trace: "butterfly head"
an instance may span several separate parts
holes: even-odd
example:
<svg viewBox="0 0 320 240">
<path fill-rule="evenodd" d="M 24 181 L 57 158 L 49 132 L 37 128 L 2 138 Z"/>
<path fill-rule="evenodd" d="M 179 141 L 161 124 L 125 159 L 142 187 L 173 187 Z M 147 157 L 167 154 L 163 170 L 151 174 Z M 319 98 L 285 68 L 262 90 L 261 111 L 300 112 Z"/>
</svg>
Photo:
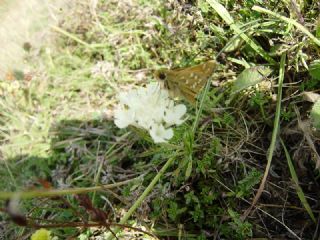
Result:
<svg viewBox="0 0 320 240">
<path fill-rule="evenodd" d="M 158 79 L 163 81 L 166 80 L 167 76 L 165 72 L 160 70 L 156 73 L 156 75 Z"/>
<path fill-rule="evenodd" d="M 155 77 L 157 78 L 161 85 L 163 85 L 164 88 L 168 88 L 168 84 L 167 79 L 168 81 L 167 77 L 168 79 L 167 73 L 165 71 L 167 70 L 159 70 L 155 72 Z"/>
</svg>

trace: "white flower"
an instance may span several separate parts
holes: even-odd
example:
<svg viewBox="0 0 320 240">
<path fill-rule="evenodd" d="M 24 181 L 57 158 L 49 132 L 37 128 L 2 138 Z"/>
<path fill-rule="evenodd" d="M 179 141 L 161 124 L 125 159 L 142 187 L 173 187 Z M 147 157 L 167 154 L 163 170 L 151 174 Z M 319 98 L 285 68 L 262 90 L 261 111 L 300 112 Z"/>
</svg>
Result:
<svg viewBox="0 0 320 240">
<path fill-rule="evenodd" d="M 178 125 L 179 125 L 184 122 L 184 119 L 182 119 L 183 116 L 186 112 L 186 106 L 182 104 L 178 104 L 180 105 L 173 106 L 169 108 L 165 111 L 164 119 L 166 123 L 170 126 L 175 124 Z"/>
<path fill-rule="evenodd" d="M 175 106 L 173 100 L 169 99 L 169 95 L 168 91 L 161 89 L 158 83 L 150 83 L 145 88 L 141 87 L 125 93 L 120 93 L 118 97 L 119 103 L 114 113 L 115 123 L 119 128 L 124 128 L 131 125 L 145 129 L 148 131 L 155 142 L 165 142 L 172 138 L 173 134 L 173 129 L 168 127 L 175 125 L 180 125 L 185 120 L 181 119 L 186 112 L 186 106 L 182 104 Z"/>
<path fill-rule="evenodd" d="M 166 142 L 173 137 L 173 132 L 172 128 L 165 129 L 163 125 L 158 125 L 156 124 L 151 127 L 150 134 L 155 143 L 159 143 Z"/>
</svg>

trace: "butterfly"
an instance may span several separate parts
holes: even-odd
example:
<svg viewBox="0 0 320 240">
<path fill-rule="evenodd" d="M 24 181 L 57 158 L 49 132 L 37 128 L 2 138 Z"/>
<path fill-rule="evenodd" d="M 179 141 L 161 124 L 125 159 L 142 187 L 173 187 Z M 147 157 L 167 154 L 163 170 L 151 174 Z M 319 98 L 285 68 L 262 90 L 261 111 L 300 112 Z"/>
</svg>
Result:
<svg viewBox="0 0 320 240">
<path fill-rule="evenodd" d="M 214 60 L 210 60 L 204 63 L 194 66 L 184 68 L 172 69 L 161 69 L 155 72 L 155 76 L 164 88 L 168 90 L 171 97 L 176 97 L 181 98 L 181 97 L 185 99 L 192 104 L 195 105 L 196 101 L 196 97 L 197 95 L 205 85 L 210 76 L 212 75 L 216 67 L 216 63 Z"/>
</svg>

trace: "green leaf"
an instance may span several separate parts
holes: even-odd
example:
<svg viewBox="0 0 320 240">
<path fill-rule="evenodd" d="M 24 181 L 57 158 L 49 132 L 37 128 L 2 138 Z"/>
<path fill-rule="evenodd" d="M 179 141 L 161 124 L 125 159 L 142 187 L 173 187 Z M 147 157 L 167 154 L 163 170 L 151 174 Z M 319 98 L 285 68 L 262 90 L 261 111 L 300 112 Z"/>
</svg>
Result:
<svg viewBox="0 0 320 240">
<path fill-rule="evenodd" d="M 43 228 L 40 229 L 36 231 L 36 232 L 32 234 L 31 239 L 32 240 L 49 240 L 51 239 L 50 234 L 51 232 Z"/>
<path fill-rule="evenodd" d="M 309 74 L 315 79 L 320 80 L 320 60 L 318 59 L 319 60 L 315 60 L 310 64 L 309 69 Z"/>
<path fill-rule="evenodd" d="M 240 73 L 235 82 L 232 91 L 235 92 L 241 91 L 251 86 L 253 86 L 259 83 L 265 79 L 272 71 L 270 68 L 263 66 L 256 66 L 244 70 L 242 73 Z"/>
<path fill-rule="evenodd" d="M 229 53 L 235 51 L 241 47 L 239 46 L 242 46 L 244 42 L 244 40 L 242 38 L 238 37 L 234 39 L 231 39 L 226 45 L 224 52 Z"/>
<path fill-rule="evenodd" d="M 320 99 L 316 101 L 312 108 L 311 113 L 311 119 L 314 127 L 318 129 L 320 129 Z"/>
</svg>

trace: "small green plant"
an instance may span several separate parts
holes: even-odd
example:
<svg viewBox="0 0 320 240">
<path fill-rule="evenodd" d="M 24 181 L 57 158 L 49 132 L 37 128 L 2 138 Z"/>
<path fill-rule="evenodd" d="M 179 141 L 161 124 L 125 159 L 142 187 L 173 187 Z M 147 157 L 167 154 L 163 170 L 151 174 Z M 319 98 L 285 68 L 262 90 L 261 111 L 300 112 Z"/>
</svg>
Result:
<svg viewBox="0 0 320 240">
<path fill-rule="evenodd" d="M 231 226 L 231 228 L 226 228 L 225 227 L 226 231 L 225 233 L 227 237 L 231 237 L 234 239 L 245 239 L 249 237 L 252 237 L 252 226 L 249 222 L 245 221 L 243 221 L 240 219 L 240 215 L 229 208 L 228 211 L 228 213 L 230 217 L 232 220 L 233 221 L 229 223 L 229 226 Z"/>
<path fill-rule="evenodd" d="M 239 181 L 238 182 L 235 191 L 229 194 L 231 195 L 228 196 L 235 196 L 238 198 L 246 197 L 250 194 L 251 194 L 253 187 L 260 182 L 262 176 L 261 172 L 260 172 L 255 169 L 254 169 L 250 171 L 245 178 Z"/>
</svg>

